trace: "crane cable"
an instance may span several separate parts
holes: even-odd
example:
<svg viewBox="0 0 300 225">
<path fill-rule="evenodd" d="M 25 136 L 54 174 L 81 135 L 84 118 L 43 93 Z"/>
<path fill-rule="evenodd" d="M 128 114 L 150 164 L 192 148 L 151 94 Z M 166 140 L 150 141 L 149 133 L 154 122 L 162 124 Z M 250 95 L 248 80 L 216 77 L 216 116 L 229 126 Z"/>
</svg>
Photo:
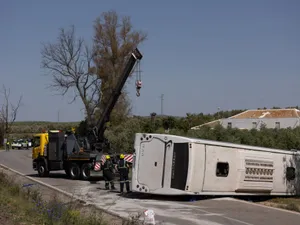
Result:
<svg viewBox="0 0 300 225">
<path fill-rule="evenodd" d="M 140 95 L 140 90 L 142 86 L 141 74 L 140 65 L 140 61 L 137 62 L 136 78 L 136 96 L 139 97 Z"/>
</svg>

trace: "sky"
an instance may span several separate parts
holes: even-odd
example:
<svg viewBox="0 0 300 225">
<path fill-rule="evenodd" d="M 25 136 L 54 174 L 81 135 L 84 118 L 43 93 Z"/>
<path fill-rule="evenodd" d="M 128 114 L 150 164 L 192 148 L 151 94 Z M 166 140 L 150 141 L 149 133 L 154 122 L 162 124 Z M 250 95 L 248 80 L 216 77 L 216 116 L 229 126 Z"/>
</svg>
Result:
<svg viewBox="0 0 300 225">
<path fill-rule="evenodd" d="M 17 102 L 19 96 L 23 95 L 23 102 L 18 115 L 17 121 L 78 121 L 84 119 L 83 106 L 79 99 L 74 104 L 69 104 L 73 95 L 72 91 L 63 97 L 46 87 L 51 83 L 51 79 L 41 68 L 41 47 L 43 42 L 55 42 L 60 28 L 67 28 L 71 25 L 75 25 L 77 35 L 92 43 L 94 20 L 106 11 L 114 10 L 122 16 L 130 16 L 135 29 L 147 32 L 148 38 L 139 48 L 143 55 L 141 63 L 143 87 L 139 99 L 135 95 L 134 80 L 129 81 L 127 86 L 132 102 L 132 113 L 141 116 L 148 115 L 152 112 L 161 113 L 161 102 L 160 95 L 164 93 L 163 114 L 178 116 L 184 116 L 188 113 L 213 113 L 219 110 L 246 109 L 277 106 L 282 107 L 300 105 L 300 0 L 254 0 L 250 1 L 232 0 L 215 0 L 205 1 L 201 0 L 129 1 L 119 0 L 101 1 L 91 0 L 87 1 L 71 0 L 60 1 L 22 0 L 0 0 L 0 86 L 4 85 L 11 90 L 11 103 Z M 0 96 L 0 104 L 3 104 L 3 96 Z"/>
</svg>

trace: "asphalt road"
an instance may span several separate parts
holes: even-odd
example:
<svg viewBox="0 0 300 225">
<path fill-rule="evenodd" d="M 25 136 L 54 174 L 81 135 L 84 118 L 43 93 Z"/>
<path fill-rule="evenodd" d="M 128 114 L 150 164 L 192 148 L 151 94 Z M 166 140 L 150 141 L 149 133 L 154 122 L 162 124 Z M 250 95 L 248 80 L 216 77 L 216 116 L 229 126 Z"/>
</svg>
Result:
<svg viewBox="0 0 300 225">
<path fill-rule="evenodd" d="M 49 178 L 41 178 L 37 177 L 36 172 L 32 170 L 31 155 L 31 150 L 12 150 L 8 152 L 0 151 L 0 163 L 29 176 L 33 177 L 51 185 L 79 196 L 90 203 L 101 206 L 122 216 L 128 216 L 140 213 L 147 209 L 153 209 L 156 215 L 155 216 L 156 221 L 163 222 L 163 224 L 210 225 L 299 225 L 300 214 L 270 208 L 236 200 L 229 198 L 222 198 L 189 202 L 190 201 L 171 201 L 167 199 L 152 199 L 145 197 L 133 197 L 129 198 L 121 197 L 116 193 L 104 190 L 104 182 L 91 183 L 86 181 L 75 181 L 67 179 L 63 172 L 53 172 Z"/>
</svg>

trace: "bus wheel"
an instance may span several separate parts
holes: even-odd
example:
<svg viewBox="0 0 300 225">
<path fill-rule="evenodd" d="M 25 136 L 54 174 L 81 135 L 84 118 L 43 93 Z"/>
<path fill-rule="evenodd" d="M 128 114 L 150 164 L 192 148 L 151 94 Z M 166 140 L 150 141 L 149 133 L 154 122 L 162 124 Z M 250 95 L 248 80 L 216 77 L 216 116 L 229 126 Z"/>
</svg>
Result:
<svg viewBox="0 0 300 225">
<path fill-rule="evenodd" d="M 78 164 L 74 163 L 73 162 L 70 166 L 69 170 L 70 172 L 69 171 L 70 177 L 71 179 L 75 180 L 80 178 L 80 168 Z"/>
<path fill-rule="evenodd" d="M 90 178 L 90 172 L 89 165 L 90 164 L 86 163 L 82 165 L 81 170 L 81 178 L 84 180 L 89 180 Z"/>
<path fill-rule="evenodd" d="M 37 167 L 38 175 L 41 177 L 45 177 L 49 176 L 49 171 L 47 170 L 44 162 L 39 162 Z"/>
</svg>

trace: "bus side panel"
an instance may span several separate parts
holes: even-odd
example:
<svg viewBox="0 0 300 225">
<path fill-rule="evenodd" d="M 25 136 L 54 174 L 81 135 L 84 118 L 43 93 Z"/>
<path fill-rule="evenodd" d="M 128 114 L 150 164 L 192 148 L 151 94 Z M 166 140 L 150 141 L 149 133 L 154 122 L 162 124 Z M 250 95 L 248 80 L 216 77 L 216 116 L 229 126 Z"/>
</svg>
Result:
<svg viewBox="0 0 300 225">
<path fill-rule="evenodd" d="M 283 193 L 285 194 L 286 190 L 287 192 L 286 185 L 287 183 L 285 177 L 285 167 L 289 166 L 290 162 L 290 155 L 280 154 L 274 154 L 273 159 L 274 157 L 274 169 L 273 174 L 274 172 L 273 179 L 274 187 L 272 191 L 272 192 Z"/>
<path fill-rule="evenodd" d="M 195 192 L 199 193 L 202 192 L 204 179 L 205 169 L 205 145 L 203 144 L 195 143 L 191 143 L 190 145 L 191 147 L 189 153 L 189 170 L 186 188 L 187 191 Z"/>
<path fill-rule="evenodd" d="M 234 149 L 229 147 L 206 145 L 206 159 L 205 178 L 203 188 L 203 192 L 230 192 L 235 191 L 236 186 L 239 167 L 239 158 L 238 149 Z"/>
<path fill-rule="evenodd" d="M 299 181 L 300 176 L 299 175 L 300 157 L 295 155 L 287 154 L 275 154 L 274 157 L 275 170 L 274 171 L 274 187 L 272 191 L 274 193 L 282 193 L 282 195 L 300 195 L 300 179 Z M 291 179 L 289 179 L 289 176 L 294 174 L 292 173 L 295 172 L 295 176 Z M 295 171 L 290 171 L 293 170 Z"/>
<path fill-rule="evenodd" d="M 252 193 L 269 193 L 273 188 L 273 177 L 274 163 L 273 158 L 274 154 L 271 154 L 267 152 L 260 151 L 256 151 L 241 149 L 239 152 L 240 158 L 241 168 L 238 173 L 236 185 L 236 192 Z"/>
</svg>

